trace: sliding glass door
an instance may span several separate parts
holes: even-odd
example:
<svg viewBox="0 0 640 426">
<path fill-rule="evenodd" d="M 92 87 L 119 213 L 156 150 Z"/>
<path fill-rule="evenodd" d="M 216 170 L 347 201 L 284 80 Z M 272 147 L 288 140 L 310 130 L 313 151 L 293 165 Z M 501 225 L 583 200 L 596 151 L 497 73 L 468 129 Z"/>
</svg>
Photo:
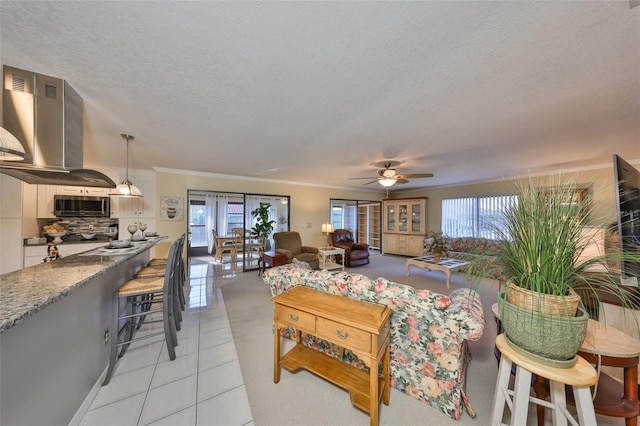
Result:
<svg viewBox="0 0 640 426">
<path fill-rule="evenodd" d="M 335 229 L 347 229 L 351 231 L 356 242 L 369 244 L 371 250 L 376 251 L 380 251 L 381 245 L 381 201 L 370 201 L 338 199 L 330 199 L 331 221 Z"/>
<path fill-rule="evenodd" d="M 243 271 L 257 270 L 260 264 L 262 252 L 270 250 L 273 245 L 272 233 L 289 229 L 289 196 L 279 195 L 253 194 L 189 190 L 189 217 L 190 251 L 193 256 L 211 256 L 211 262 L 222 269 L 237 269 L 241 267 Z M 251 213 L 262 205 L 269 205 L 269 219 L 275 222 L 273 231 L 266 241 L 259 241 L 251 235 L 251 231 L 257 220 Z M 228 250 L 230 243 L 234 248 Z"/>
</svg>

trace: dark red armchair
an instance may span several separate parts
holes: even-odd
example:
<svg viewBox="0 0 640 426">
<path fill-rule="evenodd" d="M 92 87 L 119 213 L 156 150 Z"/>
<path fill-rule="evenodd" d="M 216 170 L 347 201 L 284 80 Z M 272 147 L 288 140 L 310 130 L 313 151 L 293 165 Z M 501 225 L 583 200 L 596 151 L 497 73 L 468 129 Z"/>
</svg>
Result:
<svg viewBox="0 0 640 426">
<path fill-rule="evenodd" d="M 369 263 L 369 244 L 355 243 L 351 231 L 344 229 L 336 229 L 331 235 L 333 246 L 345 249 L 345 266 L 349 267 L 365 265 Z"/>
</svg>

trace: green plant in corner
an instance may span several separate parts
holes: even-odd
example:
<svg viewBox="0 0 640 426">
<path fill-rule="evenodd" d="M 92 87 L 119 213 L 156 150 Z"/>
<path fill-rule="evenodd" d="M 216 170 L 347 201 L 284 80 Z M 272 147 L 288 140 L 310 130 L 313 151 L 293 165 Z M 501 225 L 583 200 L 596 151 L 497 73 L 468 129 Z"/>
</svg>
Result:
<svg viewBox="0 0 640 426">
<path fill-rule="evenodd" d="M 576 177 L 554 185 L 553 178 L 551 188 L 542 189 L 539 181 L 529 177 L 515 182 L 516 203 L 505 208 L 505 215 L 493 227 L 498 236 L 498 252 L 489 268 L 479 262 L 471 263 L 470 272 L 480 278 L 491 276 L 498 268 L 506 281 L 506 291 L 499 293 L 500 316 L 508 339 L 525 352 L 553 360 L 549 364 L 557 366 L 571 366 L 578 350 L 584 341 L 588 316 L 581 303 L 579 294 L 599 302 L 601 291 L 615 295 L 627 306 L 632 305 L 627 292 L 620 284 L 619 274 L 609 268 L 611 261 L 635 255 L 617 252 L 584 259 L 580 256 L 593 241 L 584 235 L 582 219 L 593 211 L 594 205 L 590 199 L 580 201 L 581 209 L 576 209 Z"/>
<path fill-rule="evenodd" d="M 263 243 L 263 249 L 265 243 L 268 239 L 272 232 L 274 228 L 275 221 L 269 219 L 269 210 L 271 205 L 267 203 L 261 203 L 260 206 L 251 212 L 252 217 L 256 218 L 256 222 L 254 226 L 250 230 L 252 236 Z M 262 257 L 260 255 L 260 260 Z"/>
</svg>

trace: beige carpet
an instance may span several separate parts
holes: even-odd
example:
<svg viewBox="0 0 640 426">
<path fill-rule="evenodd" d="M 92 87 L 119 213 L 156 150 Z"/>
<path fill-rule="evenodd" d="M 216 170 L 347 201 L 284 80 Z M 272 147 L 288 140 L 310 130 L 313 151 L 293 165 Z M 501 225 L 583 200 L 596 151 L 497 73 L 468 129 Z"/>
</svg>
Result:
<svg viewBox="0 0 640 426">
<path fill-rule="evenodd" d="M 227 311 L 255 424 L 259 426 L 306 425 L 364 425 L 369 423 L 368 415 L 351 405 L 348 392 L 304 370 L 293 373 L 283 369 L 279 384 L 273 384 L 273 342 L 272 323 L 273 307 L 268 289 L 256 272 L 238 274 L 237 278 L 226 281 L 220 281 Z M 487 325 L 483 336 L 478 342 L 469 342 L 473 358 L 468 369 L 467 394 L 478 415 L 474 420 L 464 412 L 460 421 L 453 420 L 434 407 L 429 406 L 393 389 L 389 406 L 380 405 L 380 425 L 488 425 L 497 371 L 497 363 L 493 354 L 493 344 L 496 334 L 496 326 L 490 311 L 492 304 L 496 302 L 497 283 L 491 282 L 478 287 L 484 304 Z M 451 280 L 451 290 L 447 290 L 444 274 L 436 271 L 432 272 L 412 267 L 410 277 L 406 277 L 405 258 L 391 255 L 372 256 L 371 264 L 349 270 L 374 278 L 380 276 L 418 288 L 425 288 L 445 294 L 455 289 L 472 285 L 463 274 L 453 274 Z M 624 425 L 624 420 L 597 416 L 600 425 Z M 530 409 L 530 424 L 535 424 L 534 410 Z"/>
</svg>

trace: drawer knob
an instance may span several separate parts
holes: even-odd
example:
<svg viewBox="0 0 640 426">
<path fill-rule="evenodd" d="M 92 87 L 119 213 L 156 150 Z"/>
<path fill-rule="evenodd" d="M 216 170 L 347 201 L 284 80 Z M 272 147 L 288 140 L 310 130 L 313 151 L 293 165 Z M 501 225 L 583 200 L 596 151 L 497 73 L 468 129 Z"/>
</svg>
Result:
<svg viewBox="0 0 640 426">
<path fill-rule="evenodd" d="M 295 315 L 291 314 L 290 313 L 289 318 L 293 321 L 298 321 L 299 317 Z"/>
<path fill-rule="evenodd" d="M 336 330 L 337 336 L 341 339 L 346 339 L 348 337 L 348 333 L 347 332 L 343 332 L 339 330 Z"/>
</svg>

